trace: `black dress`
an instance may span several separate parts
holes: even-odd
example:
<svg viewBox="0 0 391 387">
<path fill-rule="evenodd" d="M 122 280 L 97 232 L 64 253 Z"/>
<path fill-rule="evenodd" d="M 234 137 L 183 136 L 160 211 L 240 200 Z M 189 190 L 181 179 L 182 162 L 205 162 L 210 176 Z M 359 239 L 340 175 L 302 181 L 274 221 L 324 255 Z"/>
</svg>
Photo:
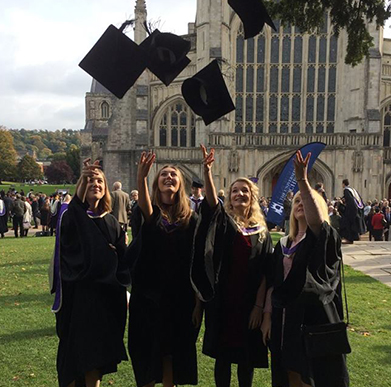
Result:
<svg viewBox="0 0 391 387">
<path fill-rule="evenodd" d="M 250 367 L 268 368 L 267 348 L 263 345 L 261 329 L 248 330 L 248 326 L 250 314 L 256 302 L 257 291 L 266 273 L 266 266 L 272 253 L 272 242 L 267 229 L 265 238 L 260 238 L 260 230 L 254 231 L 249 237 L 242 234 L 233 220 L 224 210 L 220 203 L 213 214 L 205 200 L 201 206 L 200 219 L 195 241 L 195 251 L 191 274 L 192 282 L 203 300 L 207 301 L 205 305 L 205 334 L 203 342 L 203 353 L 213 358 L 222 358 L 231 363 L 244 364 Z"/>
<path fill-rule="evenodd" d="M 303 349 L 301 331 L 302 325 L 315 325 L 329 323 L 323 304 L 334 302 L 341 321 L 343 317 L 341 294 L 340 264 L 341 260 L 341 242 L 337 232 L 324 221 L 318 238 L 307 227 L 306 236 L 300 243 L 293 258 L 292 267 L 284 281 L 283 253 L 280 240 L 275 249 L 272 265 L 272 281 L 274 288 L 272 295 L 272 318 L 271 341 L 272 363 L 272 387 L 288 387 L 287 370 L 299 373 L 304 382 L 314 387 L 348 387 L 349 381 L 345 356 L 341 355 L 315 358 L 311 359 L 307 358 Z M 290 242 L 286 245 L 289 249 Z"/>
<path fill-rule="evenodd" d="M 60 231 L 60 258 L 62 293 L 62 307 L 56 314 L 56 326 L 59 342 L 57 361 L 58 378 L 60 387 L 66 387 L 76 379 L 76 386 L 85 386 L 84 379 L 85 373 L 97 369 L 103 374 L 116 372 L 118 363 L 127 359 L 123 338 L 126 321 L 127 305 L 125 285 L 129 284 L 130 280 L 129 270 L 123 260 L 125 249 L 125 236 L 116 219 L 109 214 L 96 218 L 89 217 L 86 212 L 86 206 L 75 196 L 62 216 Z M 109 246 L 110 242 L 116 249 Z"/>
<path fill-rule="evenodd" d="M 196 341 L 198 333 L 192 322 L 192 315 L 195 305 L 195 294 L 191 286 L 189 274 L 193 239 L 196 222 L 196 213 L 192 215 L 189 225 L 185 228 L 179 225 L 170 225 L 164 220 L 158 207 L 154 206 L 152 218 L 148 224 L 144 223 L 141 227 L 136 226 L 140 231 L 129 248 L 130 259 L 129 263 L 132 267 L 132 289 L 129 310 L 129 353 L 131 358 L 137 386 L 143 386 L 153 381 L 160 384 L 162 380 L 162 356 L 171 356 L 173 368 L 174 385 L 197 384 L 197 372 Z M 141 221 L 142 217 L 137 213 L 141 208 L 135 207 L 135 215 L 132 219 L 132 227 L 135 220 Z"/>
</svg>

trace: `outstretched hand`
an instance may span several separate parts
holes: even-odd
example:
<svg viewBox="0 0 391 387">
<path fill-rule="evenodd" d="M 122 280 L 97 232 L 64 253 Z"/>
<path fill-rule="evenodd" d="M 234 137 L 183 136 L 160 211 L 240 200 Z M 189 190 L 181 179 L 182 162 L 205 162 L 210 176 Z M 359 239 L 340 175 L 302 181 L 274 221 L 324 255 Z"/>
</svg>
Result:
<svg viewBox="0 0 391 387">
<path fill-rule="evenodd" d="M 206 148 L 202 143 L 200 146 L 203 153 L 203 163 L 205 172 L 209 172 L 211 170 L 213 163 L 216 160 L 214 159 L 215 149 L 213 148 L 211 149 L 209 155 Z"/>
<path fill-rule="evenodd" d="M 311 155 L 310 151 L 304 160 L 300 150 L 299 149 L 296 153 L 296 157 L 293 161 L 295 170 L 296 181 L 302 181 L 307 179 L 307 173 L 308 165 Z"/>
<path fill-rule="evenodd" d="M 138 165 L 138 178 L 143 179 L 147 177 L 156 158 L 156 156 L 153 152 L 149 151 L 148 153 L 146 152 L 142 152 Z"/>
</svg>

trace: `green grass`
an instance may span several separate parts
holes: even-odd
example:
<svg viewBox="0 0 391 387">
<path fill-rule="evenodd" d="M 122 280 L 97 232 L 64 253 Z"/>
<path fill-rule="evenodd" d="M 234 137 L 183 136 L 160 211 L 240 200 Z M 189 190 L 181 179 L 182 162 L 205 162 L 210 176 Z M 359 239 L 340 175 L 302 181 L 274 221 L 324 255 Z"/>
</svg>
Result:
<svg viewBox="0 0 391 387">
<path fill-rule="evenodd" d="M 0 387 L 19 387 L 23 386 L 40 387 L 47 386 L 53 387 L 57 385 L 55 364 L 58 341 L 55 332 L 55 318 L 50 309 L 52 298 L 48 289 L 47 271 L 53 248 L 54 238 L 37 238 L 30 237 L 23 239 L 6 238 L 0 240 Z M 373 279 L 347 267 L 346 272 L 346 283 L 348 292 L 351 323 L 349 334 L 353 352 L 348 358 L 348 363 L 352 387 L 384 387 L 389 385 L 391 370 L 391 289 Z M 102 386 L 112 385 L 122 387 L 135 386 L 130 361 L 120 365 L 118 373 L 105 376 Z M 198 338 L 199 362 L 199 386 L 213 386 L 213 360 L 201 354 L 202 335 Z M 256 370 L 255 374 L 254 387 L 270 386 L 270 370 Z M 231 386 L 237 386 L 236 376 Z"/>
<path fill-rule="evenodd" d="M 22 189 L 26 195 L 32 188 L 35 193 L 41 192 L 47 194 L 45 195 L 50 195 L 54 193 L 58 189 L 68 189 L 72 195 L 75 191 L 75 184 L 62 184 L 50 185 L 52 184 L 32 185 L 20 183 L 4 182 L 0 186 L 0 190 L 4 189 L 6 193 L 10 187 L 14 187 L 19 193 Z"/>
</svg>

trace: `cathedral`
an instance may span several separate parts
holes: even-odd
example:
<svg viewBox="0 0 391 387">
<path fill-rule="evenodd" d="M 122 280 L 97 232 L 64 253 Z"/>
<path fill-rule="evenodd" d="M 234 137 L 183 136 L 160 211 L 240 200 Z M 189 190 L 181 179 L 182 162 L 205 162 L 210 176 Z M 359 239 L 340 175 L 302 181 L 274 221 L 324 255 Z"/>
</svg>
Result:
<svg viewBox="0 0 391 387">
<path fill-rule="evenodd" d="M 121 100 L 117 98 L 94 79 L 86 96 L 86 123 L 82 135 L 82 156 L 103 159 L 103 167 L 110 184 L 120 179 L 126 192 L 136 188 L 137 163 L 142 150 L 153 150 L 157 156 L 155 165 L 151 172 L 150 182 L 159 168 L 167 164 L 174 164 L 180 167 L 189 185 L 194 177 L 202 177 L 202 154 L 199 143 L 216 149 L 216 159 L 213 170 L 216 188 L 227 190 L 232 181 L 241 176 L 250 177 L 257 182 L 261 195 L 270 197 L 284 165 L 295 150 L 310 142 L 319 141 L 327 145 L 314 165 L 309 177 L 312 185 L 323 181 L 328 197 L 342 196 L 342 179 L 348 178 L 351 185 L 360 192 L 364 200 L 391 196 L 391 40 L 383 38 L 383 30 L 370 23 L 368 28 L 375 41 L 368 57 L 358 66 L 352 67 L 344 63 L 348 35 L 342 30 L 338 37 L 334 33 L 327 13 L 322 28 L 311 34 L 303 34 L 293 26 L 284 26 L 275 20 L 276 32 L 265 26 L 262 33 L 253 38 L 245 40 L 241 21 L 225 0 L 193 0 L 198 2 L 195 21 L 188 23 L 188 33 L 182 37 L 192 43 L 188 56 L 191 62 L 179 76 L 167 87 L 147 69 Z M 192 76 L 215 59 L 219 61 L 226 83 L 236 107 L 234 111 L 207 126 L 187 105 L 181 94 L 181 86 L 184 80 Z M 136 0 L 135 9 L 134 41 L 139 44 L 147 37 L 143 23 L 147 18 L 147 5 L 145 0 Z"/>
</svg>

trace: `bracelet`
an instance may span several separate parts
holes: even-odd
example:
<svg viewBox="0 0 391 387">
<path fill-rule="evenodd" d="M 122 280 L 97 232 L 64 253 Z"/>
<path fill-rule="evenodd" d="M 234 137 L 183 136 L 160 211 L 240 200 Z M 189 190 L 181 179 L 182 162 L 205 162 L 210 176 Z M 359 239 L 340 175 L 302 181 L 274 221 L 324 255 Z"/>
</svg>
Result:
<svg viewBox="0 0 391 387">
<path fill-rule="evenodd" d="M 262 309 L 263 309 L 263 306 L 262 306 L 255 304 L 254 303 L 254 307 L 256 307 Z"/>
<path fill-rule="evenodd" d="M 307 178 L 300 178 L 295 180 L 298 182 L 301 181 L 307 181 Z"/>
</svg>

